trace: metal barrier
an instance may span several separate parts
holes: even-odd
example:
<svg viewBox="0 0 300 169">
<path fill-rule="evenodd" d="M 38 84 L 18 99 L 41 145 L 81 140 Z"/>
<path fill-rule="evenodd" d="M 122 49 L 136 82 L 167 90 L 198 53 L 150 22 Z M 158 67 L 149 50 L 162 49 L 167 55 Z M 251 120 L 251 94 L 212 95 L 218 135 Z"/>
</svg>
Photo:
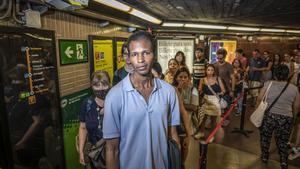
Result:
<svg viewBox="0 0 300 169">
<path fill-rule="evenodd" d="M 259 89 L 263 87 L 261 86 L 259 87 L 257 87 L 244 89 L 243 101 L 242 108 L 240 123 L 240 127 L 239 128 L 235 127 L 231 132 L 232 133 L 238 133 L 243 135 L 247 137 L 249 137 L 249 133 L 250 134 L 254 132 L 251 130 L 246 130 L 244 126 L 245 122 L 246 107 L 247 103 L 247 96 L 249 91 L 252 90 Z"/>
<path fill-rule="evenodd" d="M 201 141 L 199 145 L 200 152 L 199 159 L 199 169 L 206 169 L 207 160 L 207 156 L 208 144 L 211 139 L 215 135 L 217 131 L 221 126 L 224 122 L 227 117 L 229 116 L 233 109 L 236 105 L 238 101 L 238 100 L 242 98 L 244 94 L 241 94 L 233 103 L 231 106 L 224 115 L 221 119 L 220 121 L 205 141 Z"/>
<path fill-rule="evenodd" d="M 199 144 L 199 153 L 200 151 L 199 158 L 199 169 L 206 169 L 207 162 L 207 158 L 208 144 L 209 142 L 216 133 L 221 126 L 224 122 L 226 118 L 230 115 L 233 109 L 237 104 L 239 99 L 243 98 L 242 112 L 241 117 L 240 124 L 240 128 L 236 128 L 232 131 L 230 132 L 235 133 L 239 133 L 244 135 L 249 138 L 249 134 L 253 132 L 254 131 L 246 130 L 244 129 L 245 119 L 246 107 L 247 99 L 247 95 L 250 90 L 259 89 L 263 87 L 261 86 L 258 87 L 244 89 L 244 92 L 237 98 L 235 100 L 231 106 L 224 115 L 221 119 L 220 121 L 205 141 L 201 141 Z"/>
</svg>

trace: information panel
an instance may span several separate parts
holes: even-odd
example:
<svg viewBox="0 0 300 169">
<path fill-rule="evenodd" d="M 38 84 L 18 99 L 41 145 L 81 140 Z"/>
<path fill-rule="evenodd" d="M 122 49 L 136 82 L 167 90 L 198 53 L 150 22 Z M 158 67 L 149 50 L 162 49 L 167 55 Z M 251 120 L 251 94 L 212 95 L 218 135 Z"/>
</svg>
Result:
<svg viewBox="0 0 300 169">
<path fill-rule="evenodd" d="M 209 62 L 211 63 L 215 63 L 217 61 L 217 57 L 216 53 L 218 49 L 223 48 L 227 50 L 227 56 L 225 60 L 230 63 L 232 63 L 235 57 L 235 51 L 237 46 L 237 42 L 233 40 L 211 40 L 210 43 L 210 53 Z"/>
<path fill-rule="evenodd" d="M 91 70 L 92 72 L 91 73 L 94 71 L 100 70 L 104 70 L 107 71 L 112 81 L 113 77 L 114 70 L 113 55 L 113 40 L 111 39 L 100 39 L 94 38 L 93 36 L 91 37 L 90 38 L 90 43 L 92 47 L 92 53 Z"/>
<path fill-rule="evenodd" d="M 76 143 L 75 139 L 78 134 L 79 126 L 79 115 L 81 108 L 82 103 L 84 99 L 90 96 L 90 89 L 86 89 L 81 91 L 65 96 L 61 98 L 61 105 L 63 116 L 63 124 L 64 139 L 65 151 L 66 165 L 66 169 L 81 169 L 85 168 L 79 163 L 79 155 L 76 149 Z"/>
<path fill-rule="evenodd" d="M 1 113 L 0 114 L 2 120 L 8 121 L 0 124 L 3 128 L 7 130 L 7 134 L 6 139 L 9 139 L 9 144 L 5 147 L 10 150 L 13 158 L 11 158 L 13 166 L 18 166 L 22 168 L 39 168 L 40 165 L 47 165 L 56 169 L 64 168 L 64 162 L 62 132 L 61 115 L 59 103 L 59 94 L 58 87 L 55 45 L 54 32 L 50 31 L 45 31 L 33 29 L 21 29 L 0 27 L 0 51 L 1 75 L 0 73 L 1 88 L 4 92 L 2 97 L 6 106 L 0 106 Z"/>
<path fill-rule="evenodd" d="M 186 64 L 191 72 L 192 68 L 194 55 L 194 39 L 184 39 L 180 40 L 168 39 L 158 39 L 157 42 L 157 50 L 158 62 L 161 64 L 162 68 L 164 74 L 168 67 L 168 63 L 169 59 L 174 58 L 176 53 L 179 51 L 181 51 L 185 54 L 186 58 Z"/>
<path fill-rule="evenodd" d="M 122 53 L 122 47 L 125 42 L 123 41 L 118 41 L 116 42 L 117 46 L 117 70 L 124 66 L 125 65 L 125 61 L 123 56 Z"/>
</svg>

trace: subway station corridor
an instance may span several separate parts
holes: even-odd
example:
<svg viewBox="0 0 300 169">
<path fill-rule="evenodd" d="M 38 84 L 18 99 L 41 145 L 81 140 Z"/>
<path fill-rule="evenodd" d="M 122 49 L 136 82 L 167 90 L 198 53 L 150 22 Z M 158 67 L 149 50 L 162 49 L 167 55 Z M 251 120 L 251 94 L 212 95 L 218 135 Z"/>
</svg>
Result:
<svg viewBox="0 0 300 169">
<path fill-rule="evenodd" d="M 262 163 L 260 159 L 259 134 L 258 129 L 251 124 L 249 120 L 251 112 L 253 108 L 247 105 L 248 111 L 246 112 L 245 123 L 245 130 L 251 130 L 254 132 L 249 134 L 249 137 L 245 137 L 245 136 L 239 133 L 230 133 L 236 128 L 240 128 L 240 116 L 237 117 L 232 114 L 230 117 L 230 124 L 223 128 L 225 133 L 224 139 L 217 143 L 212 143 L 208 145 L 207 164 L 207 169 L 280 169 L 278 152 L 275 143 L 274 136 L 272 142 L 270 149 L 270 161 L 266 164 Z M 190 146 L 189 153 L 186 163 L 186 169 L 198 169 L 199 155 L 199 140 L 192 139 L 192 142 Z M 300 157 L 289 162 L 289 169 L 300 169 Z"/>
<path fill-rule="evenodd" d="M 300 0 L 0 0 L 0 169 L 296 169 L 300 169 Z M 217 131 L 213 141 L 207 145 L 206 161 L 200 155 L 200 142 L 207 138 L 215 126 L 228 109 L 233 109 L 223 127 Z M 243 129 L 252 131 L 247 137 L 240 132 L 240 123 Z M 249 97 L 246 104 L 241 103 L 246 100 L 233 101 L 243 96 Z M 185 160 L 185 165 L 181 165 L 181 159 Z M 206 123 L 202 121 L 206 118 L 210 120 Z M 238 107 L 231 107 L 234 102 Z"/>
</svg>

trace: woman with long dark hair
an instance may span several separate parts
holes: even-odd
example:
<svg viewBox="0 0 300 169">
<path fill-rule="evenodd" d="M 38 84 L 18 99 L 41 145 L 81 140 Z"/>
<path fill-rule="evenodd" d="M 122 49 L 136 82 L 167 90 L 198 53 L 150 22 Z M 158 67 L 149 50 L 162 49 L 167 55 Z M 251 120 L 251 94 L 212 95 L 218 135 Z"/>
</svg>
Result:
<svg viewBox="0 0 300 169">
<path fill-rule="evenodd" d="M 234 59 L 232 63 L 233 69 L 233 73 L 231 79 L 232 82 L 231 83 L 232 90 L 234 95 L 230 96 L 233 97 L 238 97 L 242 94 L 243 90 L 244 74 L 244 73 L 241 61 L 238 59 Z M 238 116 L 241 114 L 242 108 L 242 104 L 243 100 L 241 97 L 238 101 L 237 108 L 237 113 L 236 111 L 235 115 Z"/>
<path fill-rule="evenodd" d="M 186 67 L 186 58 L 185 54 L 181 51 L 178 51 L 175 55 L 175 57 L 174 57 L 177 61 L 179 63 L 179 67 Z"/>
<path fill-rule="evenodd" d="M 185 67 L 182 67 L 177 70 L 174 76 L 174 79 L 172 85 L 177 89 L 179 100 L 181 118 L 183 123 L 178 128 L 177 132 L 180 139 L 181 147 L 181 151 L 182 169 L 184 169 L 184 163 L 187 157 L 189 144 L 192 133 L 190 127 L 189 116 L 187 111 L 196 111 L 197 109 L 198 98 L 194 98 L 198 96 L 193 95 L 193 93 L 198 93 L 197 89 L 193 90 L 193 86 L 191 82 L 191 78 L 189 70 Z"/>
<path fill-rule="evenodd" d="M 201 124 L 199 131 L 195 136 L 196 139 L 199 139 L 204 136 L 204 132 L 205 122 L 208 116 L 211 118 L 211 124 L 213 129 L 217 122 L 217 119 L 219 119 L 221 115 L 221 107 L 219 101 L 219 97 L 224 95 L 225 93 L 225 88 L 223 83 L 220 77 L 216 76 L 215 68 L 214 65 L 210 64 L 206 66 L 206 77 L 200 80 L 199 86 L 198 89 L 199 93 L 204 95 L 203 100 L 203 108 L 205 115 L 205 116 Z"/>
</svg>

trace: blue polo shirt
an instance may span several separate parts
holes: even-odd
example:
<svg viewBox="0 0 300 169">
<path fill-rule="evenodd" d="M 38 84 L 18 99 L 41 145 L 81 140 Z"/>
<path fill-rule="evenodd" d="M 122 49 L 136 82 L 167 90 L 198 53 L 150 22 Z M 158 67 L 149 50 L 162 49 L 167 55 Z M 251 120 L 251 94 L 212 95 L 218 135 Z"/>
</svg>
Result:
<svg viewBox="0 0 300 169">
<path fill-rule="evenodd" d="M 168 147 L 167 143 L 168 133 L 168 126 L 180 125 L 180 116 L 178 99 L 174 87 L 173 87 L 164 81 L 154 77 L 154 88 L 147 103 L 141 94 L 135 89 L 133 87 L 129 77 L 131 75 L 127 75 L 123 80 L 111 89 L 106 98 L 104 109 L 105 112 L 103 128 L 104 139 L 120 138 L 120 142 L 119 149 L 120 153 L 119 157 L 120 169 L 168 169 L 168 158 L 167 151 Z"/>
<path fill-rule="evenodd" d="M 261 58 L 260 57 L 258 58 L 251 58 L 250 60 L 249 67 L 250 65 L 250 69 L 251 67 L 262 68 L 266 66 L 266 62 Z M 252 81 L 257 81 L 261 82 L 263 73 L 263 71 L 250 71 L 249 74 L 249 80 Z"/>
</svg>

